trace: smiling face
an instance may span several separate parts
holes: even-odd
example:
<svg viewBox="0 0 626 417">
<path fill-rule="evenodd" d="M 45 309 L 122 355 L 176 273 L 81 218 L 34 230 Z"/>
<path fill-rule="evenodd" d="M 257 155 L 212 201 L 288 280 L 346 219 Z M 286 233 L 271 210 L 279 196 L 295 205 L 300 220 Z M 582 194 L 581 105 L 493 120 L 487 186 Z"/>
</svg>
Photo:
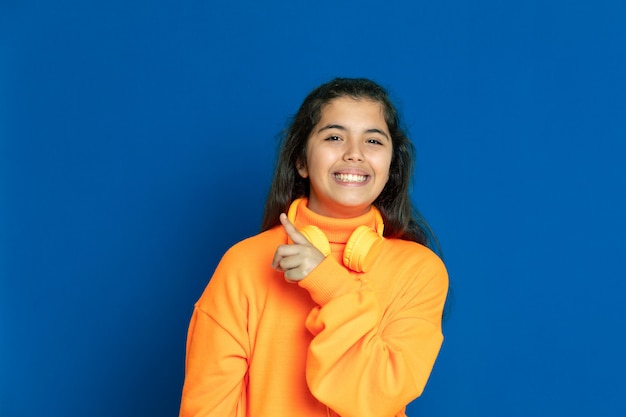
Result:
<svg viewBox="0 0 626 417">
<path fill-rule="evenodd" d="M 313 128 L 306 144 L 306 160 L 297 167 L 301 177 L 310 179 L 309 208 L 316 213 L 331 217 L 346 218 L 355 217 L 365 213 L 383 189 L 389 177 L 389 172 L 392 156 L 392 141 L 380 103 L 366 99 L 355 99 L 348 97 L 341 97 L 331 101 L 322 108 L 320 121 Z"/>
</svg>

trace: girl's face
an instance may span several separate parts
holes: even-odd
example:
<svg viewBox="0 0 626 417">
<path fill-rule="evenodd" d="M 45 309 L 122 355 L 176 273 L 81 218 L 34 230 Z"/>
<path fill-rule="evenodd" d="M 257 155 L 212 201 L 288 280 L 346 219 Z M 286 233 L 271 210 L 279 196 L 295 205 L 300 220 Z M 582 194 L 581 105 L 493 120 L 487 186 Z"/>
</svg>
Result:
<svg viewBox="0 0 626 417">
<path fill-rule="evenodd" d="M 306 143 L 306 162 L 298 164 L 298 172 L 304 178 L 309 178 L 310 185 L 309 208 L 316 213 L 331 217 L 346 218 L 355 217 L 365 213 L 383 189 L 389 177 L 389 172 L 392 156 L 392 140 L 383 113 L 383 109 L 380 103 L 365 99 L 356 100 L 348 97 L 341 97 L 331 101 L 322 108 L 320 121 L 313 129 Z"/>
</svg>

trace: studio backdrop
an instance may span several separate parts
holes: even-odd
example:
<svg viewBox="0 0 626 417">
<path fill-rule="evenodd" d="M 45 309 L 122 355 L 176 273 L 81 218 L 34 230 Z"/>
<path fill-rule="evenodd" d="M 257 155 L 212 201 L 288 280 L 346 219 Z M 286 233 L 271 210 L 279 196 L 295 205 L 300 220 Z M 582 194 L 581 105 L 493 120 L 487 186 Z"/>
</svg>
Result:
<svg viewBox="0 0 626 417">
<path fill-rule="evenodd" d="M 401 111 L 419 157 L 410 195 L 439 237 L 453 290 L 443 346 L 425 392 L 407 408 L 409 416 L 626 416 L 624 272 L 626 95 L 626 4 L 618 1 L 330 1 L 305 2 L 203 1 L 4 1 L 0 2 L 0 416 L 177 416 L 184 373 L 185 339 L 191 311 L 225 250 L 236 242 L 258 232 L 282 130 L 309 90 L 335 76 L 371 78 L 388 88 Z"/>
</svg>

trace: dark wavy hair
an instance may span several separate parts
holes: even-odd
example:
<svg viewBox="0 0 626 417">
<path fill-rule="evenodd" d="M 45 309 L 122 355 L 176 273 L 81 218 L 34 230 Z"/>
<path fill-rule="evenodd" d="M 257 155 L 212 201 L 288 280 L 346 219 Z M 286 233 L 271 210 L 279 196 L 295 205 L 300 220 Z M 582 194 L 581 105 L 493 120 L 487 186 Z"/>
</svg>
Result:
<svg viewBox="0 0 626 417">
<path fill-rule="evenodd" d="M 266 202 L 261 231 L 267 230 L 280 224 L 279 219 L 280 213 L 287 212 L 289 206 L 296 198 L 309 196 L 309 180 L 301 177 L 297 171 L 297 165 L 306 159 L 306 143 L 313 129 L 321 118 L 322 109 L 332 100 L 343 97 L 375 101 L 382 105 L 387 126 L 391 135 L 393 151 L 388 182 L 374 203 L 381 213 L 385 224 L 384 235 L 388 237 L 414 241 L 429 247 L 441 255 L 441 251 L 435 235 L 422 216 L 414 207 L 409 197 L 409 187 L 414 167 L 415 149 L 401 124 L 400 117 L 386 90 L 375 82 L 362 78 L 336 78 L 314 89 L 305 99 L 288 127 L 283 134 L 273 179 Z"/>
</svg>

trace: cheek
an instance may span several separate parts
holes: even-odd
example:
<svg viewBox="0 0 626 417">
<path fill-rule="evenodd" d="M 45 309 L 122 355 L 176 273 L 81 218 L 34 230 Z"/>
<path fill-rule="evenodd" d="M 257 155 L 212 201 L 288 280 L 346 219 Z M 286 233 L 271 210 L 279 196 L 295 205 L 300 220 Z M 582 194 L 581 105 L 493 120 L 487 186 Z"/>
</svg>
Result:
<svg viewBox="0 0 626 417">
<path fill-rule="evenodd" d="M 329 164 L 325 153 L 320 151 L 316 149 L 307 150 L 307 166 L 309 174 L 315 174 L 320 175 L 324 170 L 328 168 Z"/>
<path fill-rule="evenodd" d="M 381 176 L 384 178 L 386 183 L 389 179 L 391 174 L 391 158 L 386 156 L 379 161 L 379 172 L 384 175 Z"/>
</svg>

